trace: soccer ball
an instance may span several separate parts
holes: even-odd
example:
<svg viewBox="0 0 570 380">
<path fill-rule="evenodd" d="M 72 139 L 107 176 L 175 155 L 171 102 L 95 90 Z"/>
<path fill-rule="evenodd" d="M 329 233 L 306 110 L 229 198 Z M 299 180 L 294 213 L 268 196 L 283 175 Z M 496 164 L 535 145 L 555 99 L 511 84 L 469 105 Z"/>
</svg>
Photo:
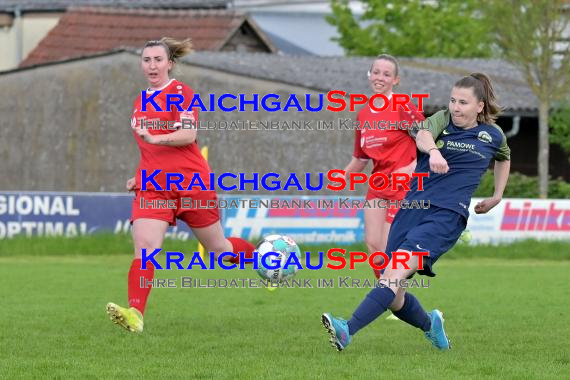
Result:
<svg viewBox="0 0 570 380">
<path fill-rule="evenodd" d="M 470 243 L 472 239 L 472 235 L 470 231 L 467 229 L 463 231 L 459 239 L 460 242 L 464 244 L 468 244 Z"/>
<path fill-rule="evenodd" d="M 261 278 L 275 283 L 292 278 L 296 275 L 298 268 L 294 263 L 286 269 L 283 269 L 292 251 L 296 254 L 297 258 L 300 259 L 300 249 L 294 240 L 287 236 L 277 235 L 269 235 L 259 242 L 255 249 L 258 253 L 258 267 L 257 272 Z M 274 266 L 280 261 L 279 269 L 268 269 L 267 266 Z M 263 255 L 268 252 L 275 252 L 275 254 L 266 256 L 264 261 Z"/>
</svg>

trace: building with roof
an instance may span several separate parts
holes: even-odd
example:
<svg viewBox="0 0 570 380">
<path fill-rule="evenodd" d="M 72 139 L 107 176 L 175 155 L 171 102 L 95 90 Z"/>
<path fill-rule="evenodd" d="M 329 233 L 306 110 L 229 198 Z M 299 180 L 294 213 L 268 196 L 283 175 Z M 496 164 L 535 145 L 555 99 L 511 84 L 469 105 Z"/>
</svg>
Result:
<svg viewBox="0 0 570 380">
<path fill-rule="evenodd" d="M 0 153 L 6 169 L 0 179 L 0 188 L 12 190 L 122 191 L 125 179 L 133 175 L 138 159 L 137 149 L 131 135 L 130 120 L 132 102 L 146 84 L 139 72 L 139 55 L 137 51 L 121 49 L 113 52 L 32 66 L 0 73 L 0 86 L 11 96 L 4 99 L 0 106 L 3 117 L 0 122 Z M 342 168 L 351 158 L 355 130 L 341 129 L 339 119 L 355 120 L 357 113 L 346 111 L 336 113 L 324 110 L 319 112 L 254 112 L 249 105 L 244 112 L 201 112 L 200 120 L 213 123 L 214 129 L 199 131 L 199 143 L 210 147 L 210 164 L 215 172 L 276 172 L 285 175 L 292 172 L 325 172 L 333 168 Z M 254 94 L 279 94 L 284 102 L 290 94 L 298 94 L 301 105 L 305 110 L 304 95 L 309 93 L 312 99 L 331 90 L 370 94 L 366 75 L 371 58 L 295 56 L 230 52 L 198 52 L 186 58 L 175 68 L 173 76 L 189 84 L 208 103 L 208 94 L 242 93 L 250 100 Z M 425 105 L 427 114 L 446 107 L 452 84 L 461 76 L 472 71 L 489 72 L 495 83 L 499 99 L 506 108 L 505 116 L 498 120 L 508 136 L 512 152 L 512 170 L 536 176 L 538 102 L 513 68 L 501 61 L 463 60 L 401 59 L 402 83 L 397 92 L 414 93 L 428 92 L 430 96 Z M 313 129 L 298 130 L 234 129 L 219 129 L 224 121 L 227 125 L 248 121 L 285 123 L 311 123 Z M 551 145 L 551 176 L 570 179 L 566 155 L 555 145 Z M 317 121 L 333 122 L 334 130 L 316 130 Z"/>
<path fill-rule="evenodd" d="M 3 53 L 0 57 L 0 71 L 16 68 L 58 22 L 62 15 L 72 6 L 103 6 L 119 8 L 185 9 L 226 9 L 228 0 L 0 0 L 0 44 Z"/>
<path fill-rule="evenodd" d="M 180 39 L 191 38 L 196 51 L 234 51 L 274 53 L 278 51 L 266 35 L 262 32 L 248 15 L 242 12 L 223 10 L 172 10 L 101 8 L 89 7 L 91 8 L 71 8 L 60 18 L 58 23 L 30 53 L 20 65 L 21 67 L 107 52 L 120 47 L 140 48 L 146 41 L 159 39 L 164 36 Z"/>
<path fill-rule="evenodd" d="M 344 56 L 344 50 L 333 38 L 338 36 L 336 27 L 327 23 L 325 16 L 332 14 L 330 0 L 292 0 L 288 1 L 278 0 L 233 0 L 229 5 L 234 8 L 247 11 L 260 27 L 267 33 L 277 37 L 281 41 L 286 41 L 313 55 L 334 56 Z M 362 14 L 364 9 L 361 1 L 348 1 L 354 14 L 358 16 Z"/>
<path fill-rule="evenodd" d="M 133 30 L 120 30 L 125 24 L 132 26 L 133 22 L 123 22 L 126 12 L 122 16 L 120 11 L 131 10 L 130 15 L 140 21 L 145 16 L 134 10 L 148 11 L 147 15 L 163 18 L 161 22 L 176 17 L 174 13 L 167 15 L 156 11 L 178 11 L 178 17 L 201 17 L 186 24 L 183 29 L 191 28 L 194 34 L 199 25 L 204 29 L 205 15 L 184 15 L 184 11 L 201 10 L 218 10 L 218 18 L 207 22 L 206 33 L 211 34 L 205 38 L 217 38 L 219 43 L 227 50 L 236 50 L 259 51 L 255 44 L 265 45 L 265 51 L 293 55 L 332 54 L 343 55 L 342 49 L 329 39 L 337 32 L 324 19 L 325 14 L 330 13 L 330 7 L 325 0 L 302 1 L 298 0 L 287 1 L 179 0 L 0 0 L 0 44 L 3 48 L 3 53 L 0 57 L 0 71 L 17 67 L 24 61 L 37 63 L 52 53 L 46 52 L 46 46 L 52 47 L 62 38 L 76 32 L 81 33 L 94 28 L 93 21 L 98 20 L 93 11 L 73 17 L 62 17 L 71 9 L 78 13 L 78 8 L 107 8 L 107 22 L 121 20 L 113 25 L 117 28 L 116 33 L 107 43 L 97 42 L 99 47 L 108 47 L 110 41 L 119 41 L 122 34 L 133 35 L 134 31 L 142 29 L 141 25 L 135 25 Z M 77 40 L 65 47 L 56 46 L 60 51 L 54 54 L 59 58 L 63 52 L 68 58 L 96 52 L 92 45 L 83 50 L 81 46 L 77 46 Z M 53 28 L 57 27 L 61 19 L 63 24 L 38 53 L 34 50 Z M 241 20 L 242 24 L 235 30 L 224 24 L 224 20 L 233 25 Z M 79 16 L 84 17 L 88 26 L 82 27 L 78 25 Z M 109 25 L 103 24 L 101 34 L 110 33 Z M 254 16 L 246 16 L 244 12 L 255 12 Z M 166 26 L 164 31 L 171 33 L 172 27 Z M 135 45 L 124 45 L 133 47 L 141 46 L 138 39 Z M 203 37 L 190 36 L 203 42 Z M 213 50 L 211 43 L 206 50 Z M 35 56 L 27 59 L 32 51 Z M 234 34 L 221 36 L 224 32 Z M 123 45 L 114 45 L 110 48 L 116 48 Z M 101 35 L 94 33 L 95 39 Z M 222 18 L 224 11 L 229 12 Z M 211 11 L 210 16 L 217 14 Z M 128 41 L 135 38 L 124 38 Z M 220 29 L 214 32 L 216 26 Z M 264 23 L 260 28 L 259 22 Z M 142 35 L 149 34 L 143 31 Z M 85 38 L 83 34 L 78 35 Z"/>
<path fill-rule="evenodd" d="M 24 65 L 35 64 L 52 59 L 63 59 L 110 50 L 122 46 L 139 47 L 147 35 L 151 34 L 154 39 L 167 35 L 188 37 L 188 32 L 192 33 L 191 37 L 195 40 L 197 49 L 214 50 L 235 50 L 275 52 L 278 50 L 270 40 L 245 13 L 235 10 L 227 10 L 228 0 L 40 0 L 0 0 L 0 45 L 3 49 L 3 53 L 0 57 L 0 71 L 17 67 L 25 60 Z M 159 24 L 162 30 L 143 28 L 143 21 L 147 25 Z M 285 46 L 288 50 L 295 47 Z M 47 34 L 54 29 L 54 33 Z"/>
</svg>

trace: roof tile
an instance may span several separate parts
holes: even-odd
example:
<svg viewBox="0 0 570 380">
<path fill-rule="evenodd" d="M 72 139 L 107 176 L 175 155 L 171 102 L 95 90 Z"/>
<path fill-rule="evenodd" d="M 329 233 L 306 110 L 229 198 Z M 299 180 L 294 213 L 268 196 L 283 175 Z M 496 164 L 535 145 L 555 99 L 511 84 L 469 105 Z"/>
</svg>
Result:
<svg viewBox="0 0 570 380">
<path fill-rule="evenodd" d="M 227 8 L 230 0 L 0 0 L 0 11 L 13 11 L 16 7 L 23 11 L 63 11 L 72 6 L 108 6 L 128 8 L 145 8 L 178 9 L 194 9 L 199 8 L 214 9 Z"/>
<path fill-rule="evenodd" d="M 228 10 L 159 10 L 79 7 L 81 8 L 72 8 L 61 17 L 58 23 L 19 66 L 24 67 L 48 62 L 73 58 L 88 54 L 105 52 L 121 47 L 140 47 L 147 41 L 167 36 L 180 39 L 191 38 L 196 50 L 213 51 L 223 48 L 223 44 L 248 20 L 247 14 Z M 266 47 L 267 51 L 274 52 L 275 48 L 265 43 L 260 31 L 256 30 L 259 35 L 259 43 Z"/>
</svg>

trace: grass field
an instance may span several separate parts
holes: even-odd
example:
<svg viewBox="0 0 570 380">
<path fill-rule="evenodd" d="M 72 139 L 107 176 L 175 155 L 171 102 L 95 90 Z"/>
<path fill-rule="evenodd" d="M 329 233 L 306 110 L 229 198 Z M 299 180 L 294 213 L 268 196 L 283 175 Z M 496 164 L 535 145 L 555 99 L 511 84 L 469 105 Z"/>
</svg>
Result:
<svg viewBox="0 0 570 380">
<path fill-rule="evenodd" d="M 127 238 L 99 239 L 88 238 L 88 242 L 28 239 L 27 245 L 17 241 L 0 241 L 1 310 L 0 315 L 0 378 L 183 378 L 187 379 L 216 378 L 321 378 L 325 379 L 348 378 L 564 378 L 570 373 L 569 343 L 570 333 L 569 301 L 570 243 L 544 243 L 530 242 L 504 247 L 460 247 L 436 264 L 437 277 L 430 280 L 430 288 L 413 290 L 427 310 L 436 307 L 445 313 L 447 331 L 454 349 L 441 353 L 432 348 L 420 331 L 398 321 L 385 320 L 385 315 L 357 335 L 346 351 L 338 353 L 329 346 L 328 338 L 320 324 L 320 314 L 326 310 L 347 318 L 369 290 L 334 287 L 330 289 L 279 289 L 273 292 L 262 289 L 153 289 L 147 309 L 144 334 L 129 334 L 111 323 L 104 312 L 105 304 L 110 301 L 124 304 L 126 300 L 126 274 L 130 261 L 130 246 Z M 257 278 L 253 271 L 156 271 L 159 278 Z M 300 271 L 298 278 L 326 278 L 345 276 L 362 279 L 371 277 L 370 269 L 362 265 L 354 271 Z M 515 250 L 521 259 L 506 258 Z M 560 256 L 551 257 L 552 250 L 560 252 Z M 101 255 L 92 247 L 98 242 Z M 180 243 L 170 242 L 172 250 Z"/>
</svg>

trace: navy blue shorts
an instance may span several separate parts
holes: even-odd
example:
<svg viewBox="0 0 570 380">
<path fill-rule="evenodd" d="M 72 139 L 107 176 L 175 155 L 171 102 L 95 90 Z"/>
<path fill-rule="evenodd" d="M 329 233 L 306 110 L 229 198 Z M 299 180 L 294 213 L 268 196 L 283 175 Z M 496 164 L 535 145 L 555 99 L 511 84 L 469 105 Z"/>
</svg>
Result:
<svg viewBox="0 0 570 380">
<path fill-rule="evenodd" d="M 445 253 L 454 246 L 466 227 L 467 219 L 458 213 L 451 210 L 431 205 L 429 209 L 400 209 L 396 215 L 389 234 L 387 242 L 386 254 L 391 258 L 393 252 L 400 250 L 413 251 L 429 251 L 429 257 L 424 257 L 423 262 L 423 269 L 416 272 L 419 274 L 434 277 L 435 275 L 432 269 L 433 264 Z"/>
</svg>

